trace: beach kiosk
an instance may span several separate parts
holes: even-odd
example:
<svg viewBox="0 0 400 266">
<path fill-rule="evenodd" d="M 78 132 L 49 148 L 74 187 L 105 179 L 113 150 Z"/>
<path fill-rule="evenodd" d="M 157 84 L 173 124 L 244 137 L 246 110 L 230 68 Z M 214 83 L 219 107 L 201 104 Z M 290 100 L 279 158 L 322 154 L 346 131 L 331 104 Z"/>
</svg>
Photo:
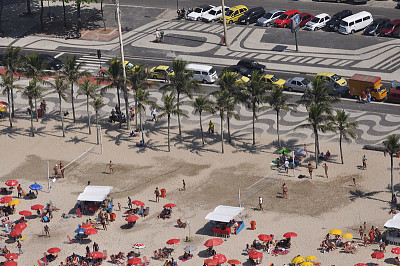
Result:
<svg viewBox="0 0 400 266">
<path fill-rule="evenodd" d="M 99 207 L 100 207 L 103 203 L 107 210 L 107 211 L 112 210 L 112 206 L 113 206 L 112 200 L 107 200 L 107 197 L 113 188 L 112 186 L 87 186 L 84 191 L 84 192 L 79 195 L 77 199 L 79 208 L 85 213 L 93 213 L 97 211 Z"/>
<path fill-rule="evenodd" d="M 387 230 L 384 235 L 386 235 L 386 240 L 390 243 L 388 244 L 396 245 L 400 245 L 400 213 L 398 213 L 391 219 L 387 221 L 384 225 L 385 228 L 387 228 Z"/>
<path fill-rule="evenodd" d="M 245 209 L 242 207 L 235 207 L 231 206 L 219 205 L 214 210 L 214 211 L 210 213 L 204 218 L 211 221 L 212 232 L 215 236 L 230 237 L 231 234 L 237 234 L 243 229 L 245 225 L 243 221 L 235 221 L 235 217 L 241 213 Z"/>
</svg>

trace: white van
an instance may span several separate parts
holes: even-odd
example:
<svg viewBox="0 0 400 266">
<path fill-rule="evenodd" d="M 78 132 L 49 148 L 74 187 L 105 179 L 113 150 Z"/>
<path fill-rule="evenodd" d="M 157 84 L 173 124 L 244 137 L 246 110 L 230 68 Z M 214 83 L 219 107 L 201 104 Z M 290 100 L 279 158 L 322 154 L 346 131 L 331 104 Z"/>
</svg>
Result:
<svg viewBox="0 0 400 266">
<path fill-rule="evenodd" d="M 343 34 L 353 34 L 357 31 L 362 30 L 368 26 L 373 20 L 371 13 L 364 11 L 363 11 L 347 17 L 342 20 L 340 24 L 339 32 Z"/>
<path fill-rule="evenodd" d="M 193 79 L 204 83 L 214 83 L 218 78 L 217 74 L 215 70 L 212 66 L 197 64 L 187 64 L 185 68 L 186 71 L 192 71 L 193 73 Z"/>
</svg>

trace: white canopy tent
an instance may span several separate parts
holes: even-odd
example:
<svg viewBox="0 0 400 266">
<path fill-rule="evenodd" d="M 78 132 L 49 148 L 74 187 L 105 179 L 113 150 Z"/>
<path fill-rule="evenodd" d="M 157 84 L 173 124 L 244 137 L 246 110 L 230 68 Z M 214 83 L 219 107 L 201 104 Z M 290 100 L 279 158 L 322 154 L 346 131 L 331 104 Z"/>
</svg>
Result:
<svg viewBox="0 0 400 266">
<path fill-rule="evenodd" d="M 244 209 L 243 207 L 236 207 L 220 205 L 214 209 L 214 211 L 209 213 L 205 218 L 205 219 L 210 220 L 222 222 L 227 222 L 231 221 L 234 217 L 241 213 Z"/>
<path fill-rule="evenodd" d="M 104 201 L 107 196 L 111 191 L 114 188 L 111 186 L 87 186 L 84 191 L 84 192 L 79 195 L 77 199 L 79 201 L 88 201 L 99 202 Z"/>
<path fill-rule="evenodd" d="M 391 219 L 387 221 L 384 225 L 384 227 L 389 228 L 393 228 L 400 229 L 400 213 L 397 214 Z"/>
</svg>

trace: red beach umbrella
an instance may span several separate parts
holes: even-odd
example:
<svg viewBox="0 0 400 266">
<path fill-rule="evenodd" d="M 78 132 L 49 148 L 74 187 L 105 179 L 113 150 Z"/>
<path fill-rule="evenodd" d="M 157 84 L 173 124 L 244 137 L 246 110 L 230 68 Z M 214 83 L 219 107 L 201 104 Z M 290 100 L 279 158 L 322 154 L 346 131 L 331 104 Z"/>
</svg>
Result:
<svg viewBox="0 0 400 266">
<path fill-rule="evenodd" d="M 20 223 L 14 226 L 14 230 L 24 230 L 27 226 L 27 224 L 25 223 Z"/>
<path fill-rule="evenodd" d="M 371 257 L 376 259 L 380 259 L 384 258 L 384 253 L 377 251 L 373 253 L 372 252 Z"/>
<path fill-rule="evenodd" d="M 0 199 L 0 203 L 7 203 L 11 201 L 12 199 L 13 198 L 9 196 L 5 196 Z"/>
<path fill-rule="evenodd" d="M 166 243 L 170 245 L 172 245 L 180 242 L 180 239 L 171 239 L 166 242 Z"/>
<path fill-rule="evenodd" d="M 13 260 L 18 259 L 18 254 L 14 253 L 7 253 L 6 255 L 5 253 L 5 258 L 8 259 Z"/>
<path fill-rule="evenodd" d="M 241 262 L 235 259 L 231 259 L 233 260 L 228 260 L 227 263 L 231 265 L 236 265 L 243 264 Z"/>
<path fill-rule="evenodd" d="M 14 186 L 18 185 L 19 182 L 15 180 L 9 180 L 4 183 L 8 186 Z"/>
<path fill-rule="evenodd" d="M 128 264 L 133 265 L 140 265 L 142 264 L 142 260 L 139 258 L 133 258 L 129 260 L 128 259 Z"/>
<path fill-rule="evenodd" d="M 176 205 L 172 203 L 169 203 L 163 206 L 165 208 L 169 208 L 176 207 Z"/>
<path fill-rule="evenodd" d="M 7 107 L 8 105 L 8 103 L 3 101 L 0 102 L 0 107 Z"/>
<path fill-rule="evenodd" d="M 32 206 L 31 205 L 31 210 L 39 210 L 44 208 L 44 206 L 39 204 L 37 204 Z"/>
<path fill-rule="evenodd" d="M 262 234 L 258 236 L 258 237 L 260 241 L 264 241 L 264 242 L 272 240 L 272 237 L 270 235 Z"/>
<path fill-rule="evenodd" d="M 92 252 L 88 255 L 91 257 L 96 259 L 101 258 L 103 257 L 103 253 L 102 252 L 94 251 L 96 252 Z"/>
<path fill-rule="evenodd" d="M 9 235 L 11 237 L 15 237 L 21 234 L 22 232 L 22 230 L 18 229 L 14 229 L 16 230 L 11 231 Z"/>
<path fill-rule="evenodd" d="M 4 266 L 17 266 L 18 265 L 17 262 L 13 261 L 8 261 L 4 263 Z"/>
<path fill-rule="evenodd" d="M 99 233 L 98 232 L 98 230 L 94 228 L 90 228 L 92 229 L 86 229 L 85 232 L 86 235 L 91 235 Z"/>
<path fill-rule="evenodd" d="M 264 256 L 263 255 L 261 252 L 255 251 L 253 251 L 249 253 L 249 257 L 253 259 L 258 259 Z"/>
<path fill-rule="evenodd" d="M 142 201 L 136 200 L 131 202 L 137 206 L 145 206 L 145 205 Z"/>
<path fill-rule="evenodd" d="M 293 232 L 288 232 L 283 235 L 286 239 L 287 238 L 297 237 L 297 234 Z"/>
<path fill-rule="evenodd" d="M 396 248 L 392 248 L 391 252 L 395 254 L 400 254 L 400 247 L 394 247 Z"/>
<path fill-rule="evenodd" d="M 61 249 L 56 247 L 54 247 L 49 249 L 48 248 L 47 252 L 53 254 L 61 252 Z"/>
<path fill-rule="evenodd" d="M 207 240 L 204 244 L 206 247 L 212 247 L 220 245 L 224 242 L 223 241 L 221 238 L 215 238 Z"/>
<path fill-rule="evenodd" d="M 32 212 L 25 210 L 21 211 L 18 213 L 23 216 L 28 216 L 32 215 Z"/>
<path fill-rule="evenodd" d="M 357 263 L 359 264 L 355 264 L 355 266 L 369 266 L 367 264 L 361 263 Z"/>
<path fill-rule="evenodd" d="M 134 222 L 138 220 L 139 218 L 139 217 L 135 215 L 132 215 L 127 217 L 124 219 L 128 222 Z"/>
<path fill-rule="evenodd" d="M 207 259 L 203 262 L 208 266 L 216 266 L 218 265 L 218 261 L 214 259 Z"/>
<path fill-rule="evenodd" d="M 219 263 L 217 264 L 222 264 L 226 262 L 227 260 L 226 256 L 222 254 L 217 254 L 213 256 L 213 260 L 214 259 Z"/>
</svg>

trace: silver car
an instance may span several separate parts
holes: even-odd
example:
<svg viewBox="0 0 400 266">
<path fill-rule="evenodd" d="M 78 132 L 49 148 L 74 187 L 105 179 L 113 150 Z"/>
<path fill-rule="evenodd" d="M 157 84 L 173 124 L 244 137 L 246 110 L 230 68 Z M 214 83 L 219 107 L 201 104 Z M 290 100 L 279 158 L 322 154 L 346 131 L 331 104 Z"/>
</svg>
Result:
<svg viewBox="0 0 400 266">
<path fill-rule="evenodd" d="M 282 14 L 287 10 L 285 10 L 275 9 L 268 12 L 262 17 L 258 19 L 256 25 L 262 26 L 266 26 L 267 27 L 273 25 L 274 21 Z"/>
<path fill-rule="evenodd" d="M 295 91 L 304 92 L 307 90 L 311 90 L 312 88 L 312 83 L 307 78 L 299 77 L 289 78 L 285 83 L 284 88 L 289 91 Z"/>
</svg>

